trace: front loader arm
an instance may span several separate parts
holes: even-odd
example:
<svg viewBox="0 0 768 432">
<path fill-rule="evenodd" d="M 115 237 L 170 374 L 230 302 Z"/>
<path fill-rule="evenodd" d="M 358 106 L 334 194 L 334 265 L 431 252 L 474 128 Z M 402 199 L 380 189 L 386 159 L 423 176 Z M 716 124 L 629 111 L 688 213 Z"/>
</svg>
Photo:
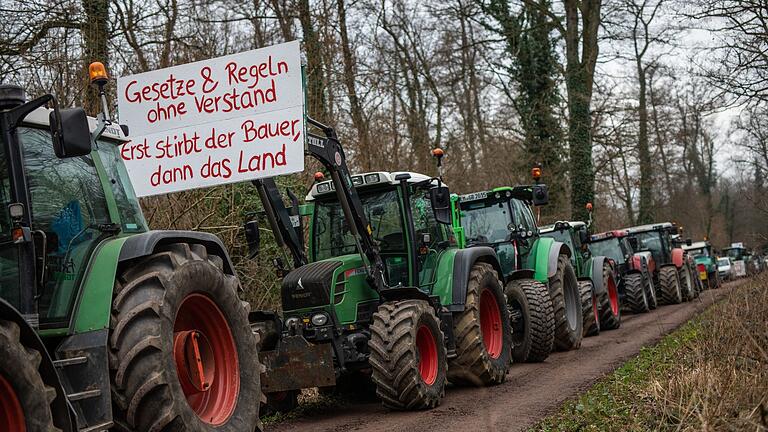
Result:
<svg viewBox="0 0 768 432">
<path fill-rule="evenodd" d="M 292 225 L 289 212 L 284 203 L 277 186 L 273 177 L 254 180 L 253 183 L 257 188 L 270 227 L 279 246 L 284 246 L 288 248 L 292 256 L 294 263 L 294 268 L 300 267 L 308 263 L 303 242 L 299 235 Z"/>
</svg>

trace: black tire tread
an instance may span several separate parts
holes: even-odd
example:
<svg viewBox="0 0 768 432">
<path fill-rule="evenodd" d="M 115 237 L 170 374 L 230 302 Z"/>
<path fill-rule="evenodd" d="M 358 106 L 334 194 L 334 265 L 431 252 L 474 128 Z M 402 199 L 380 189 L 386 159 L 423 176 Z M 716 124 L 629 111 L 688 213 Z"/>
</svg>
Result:
<svg viewBox="0 0 768 432">
<path fill-rule="evenodd" d="M 529 319 L 526 328 L 528 335 L 524 336 L 529 342 L 524 344 L 521 350 L 513 349 L 513 360 L 517 362 L 541 362 L 547 359 L 554 348 L 554 317 L 552 304 L 547 285 L 534 279 L 510 280 L 505 291 L 508 298 L 512 295 L 512 291 L 519 289 L 522 293 L 525 300 Z"/>
<path fill-rule="evenodd" d="M 631 273 L 626 275 L 624 281 L 625 303 L 631 312 L 635 314 L 649 312 L 649 308 L 648 299 L 645 292 L 644 279 L 645 279 L 641 273 Z"/>
<path fill-rule="evenodd" d="M 595 295 L 593 285 L 591 281 L 581 280 L 583 281 L 579 281 L 579 288 L 583 322 L 583 336 L 586 337 L 597 336 L 600 332 L 600 323 L 595 318 L 593 300 L 593 296 Z"/>
<path fill-rule="evenodd" d="M 565 351 L 579 348 L 583 337 L 582 315 L 580 304 L 578 304 L 579 299 L 578 284 L 575 273 L 567 255 L 559 255 L 557 263 L 557 271 L 555 276 L 549 279 L 549 293 L 552 301 L 555 327 L 555 341 L 554 346 L 557 351 Z M 577 328 L 573 330 L 570 328 L 567 317 L 565 293 L 565 289 L 572 290 L 577 300 L 576 308 L 577 318 L 576 320 Z M 572 285 L 567 283 L 566 278 L 573 283 Z"/>
<path fill-rule="evenodd" d="M 603 267 L 603 285 L 605 288 L 605 292 L 600 296 L 599 300 L 600 330 L 610 330 L 619 329 L 621 322 L 621 305 L 619 305 L 617 314 L 614 314 L 611 305 L 608 290 L 608 284 L 610 279 L 613 279 L 615 288 L 617 289 L 616 295 L 618 296 L 618 288 L 616 285 L 616 281 L 614 272 L 610 265 L 606 263 Z"/>
<path fill-rule="evenodd" d="M 678 275 L 677 270 L 674 266 L 667 266 L 661 268 L 659 271 L 659 283 L 660 281 L 659 299 L 661 304 L 669 305 L 683 303 L 682 291 Z"/>
</svg>

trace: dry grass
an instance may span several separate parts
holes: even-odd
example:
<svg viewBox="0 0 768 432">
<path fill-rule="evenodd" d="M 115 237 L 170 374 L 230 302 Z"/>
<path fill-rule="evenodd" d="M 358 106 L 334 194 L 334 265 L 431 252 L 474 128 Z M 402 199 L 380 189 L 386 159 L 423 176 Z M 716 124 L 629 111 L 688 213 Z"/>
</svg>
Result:
<svg viewBox="0 0 768 432">
<path fill-rule="evenodd" d="M 537 425 L 533 430 L 556 431 L 599 430 L 720 431 L 768 431 L 768 275 L 764 274 L 733 289 L 723 301 L 713 306 L 703 314 L 663 339 L 657 346 L 649 348 L 596 385 L 579 399 L 567 403 L 560 412 Z"/>
</svg>

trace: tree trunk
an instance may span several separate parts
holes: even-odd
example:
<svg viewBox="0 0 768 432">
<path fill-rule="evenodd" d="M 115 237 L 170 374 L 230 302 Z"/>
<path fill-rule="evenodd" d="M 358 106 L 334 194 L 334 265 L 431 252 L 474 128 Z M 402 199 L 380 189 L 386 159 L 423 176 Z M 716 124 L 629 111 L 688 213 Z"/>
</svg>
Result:
<svg viewBox="0 0 768 432">
<path fill-rule="evenodd" d="M 109 4 L 109 0 L 83 0 L 82 2 L 85 18 L 82 28 L 82 35 L 84 43 L 84 71 L 83 76 L 88 78 L 88 68 L 91 62 L 97 61 L 102 62 L 105 66 L 109 66 L 108 49 L 109 28 L 108 24 Z M 97 90 L 91 87 L 89 79 L 87 78 L 85 85 L 87 89 L 84 93 L 83 107 L 89 115 L 95 115 L 101 111 L 100 101 Z"/>
<path fill-rule="evenodd" d="M 639 103 L 638 110 L 639 126 L 638 141 L 637 145 L 639 157 L 640 181 L 638 218 L 637 219 L 638 224 L 648 224 L 654 221 L 652 189 L 653 177 L 651 158 L 648 140 L 648 115 L 646 95 L 646 79 L 645 70 L 642 64 L 642 59 L 636 58 L 639 88 Z"/>
<path fill-rule="evenodd" d="M 309 0 L 299 0 L 298 5 L 299 21 L 301 23 L 307 61 L 306 72 L 305 70 L 306 77 L 307 110 L 309 115 L 318 120 L 325 122 L 329 121 L 327 110 L 327 104 L 325 95 L 324 78 L 322 68 L 322 49 L 317 33 L 314 28 L 310 8 Z"/>
</svg>

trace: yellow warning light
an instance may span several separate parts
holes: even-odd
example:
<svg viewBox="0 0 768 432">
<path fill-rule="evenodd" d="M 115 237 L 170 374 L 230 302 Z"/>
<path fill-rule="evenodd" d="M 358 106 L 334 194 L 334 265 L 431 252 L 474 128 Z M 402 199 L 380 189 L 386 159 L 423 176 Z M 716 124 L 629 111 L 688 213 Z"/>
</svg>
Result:
<svg viewBox="0 0 768 432">
<path fill-rule="evenodd" d="M 90 80 L 92 84 L 103 85 L 108 81 L 108 76 L 104 64 L 100 62 L 94 62 L 89 65 L 89 74 Z"/>
</svg>

